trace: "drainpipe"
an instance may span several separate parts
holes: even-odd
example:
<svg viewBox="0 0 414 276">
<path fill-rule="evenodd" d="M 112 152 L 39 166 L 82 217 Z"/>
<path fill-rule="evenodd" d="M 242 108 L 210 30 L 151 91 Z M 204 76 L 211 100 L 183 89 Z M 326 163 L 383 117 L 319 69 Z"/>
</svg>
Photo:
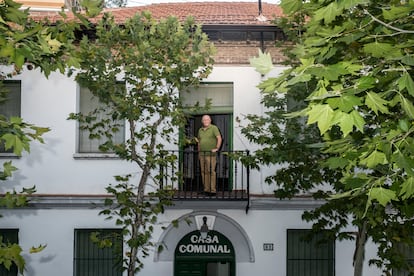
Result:
<svg viewBox="0 0 414 276">
<path fill-rule="evenodd" d="M 247 165 L 247 170 L 246 174 L 247 180 L 247 204 L 245 210 L 246 214 L 248 213 L 250 206 L 250 167 L 251 166 Z M 249 154 L 249 150 L 246 150 L 246 155 L 248 158 Z"/>
<path fill-rule="evenodd" d="M 262 4 L 261 0 L 258 0 L 258 17 L 256 19 L 260 22 L 266 22 L 267 20 L 267 19 L 263 14 L 262 8 Z M 264 40 L 263 31 L 261 31 L 260 34 L 260 46 L 263 53 L 265 50 L 264 44 Z"/>
</svg>

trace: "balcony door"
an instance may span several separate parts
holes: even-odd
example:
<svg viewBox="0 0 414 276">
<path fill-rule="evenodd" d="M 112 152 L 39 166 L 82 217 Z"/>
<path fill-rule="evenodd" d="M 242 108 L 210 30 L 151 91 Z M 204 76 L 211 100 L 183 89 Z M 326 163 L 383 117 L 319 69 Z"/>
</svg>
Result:
<svg viewBox="0 0 414 276">
<path fill-rule="evenodd" d="M 194 138 L 198 136 L 198 131 L 202 126 L 201 121 L 202 115 L 194 115 L 189 118 L 186 126 L 184 135 L 188 141 L 193 141 L 192 143 L 188 143 L 183 146 L 183 155 L 182 159 L 184 180 L 183 189 L 187 191 L 202 191 L 203 187 L 201 179 L 200 168 L 198 158 L 197 145 L 194 141 Z M 216 171 L 217 181 L 216 179 L 217 187 L 217 192 L 232 190 L 232 183 L 231 179 L 232 173 L 232 164 L 226 153 L 232 150 L 232 114 L 209 114 L 212 119 L 212 124 L 216 125 L 219 129 L 223 140 L 222 145 L 219 151 L 218 155 Z"/>
</svg>

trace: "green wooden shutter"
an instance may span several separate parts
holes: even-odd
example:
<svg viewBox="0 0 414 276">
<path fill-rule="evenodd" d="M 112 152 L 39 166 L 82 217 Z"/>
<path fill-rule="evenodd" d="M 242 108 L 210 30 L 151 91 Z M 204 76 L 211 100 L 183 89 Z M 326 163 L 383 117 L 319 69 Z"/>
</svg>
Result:
<svg viewBox="0 0 414 276">
<path fill-rule="evenodd" d="M 21 116 L 21 81 L 3 81 L 3 85 L 0 88 L 2 92 L 4 91 L 5 93 L 0 93 L 1 96 L 0 101 L 0 114 L 7 117 L 16 116 Z"/>
<path fill-rule="evenodd" d="M 21 81 L 3 81 L 0 87 L 0 114 L 8 118 L 15 116 L 16 117 L 21 117 Z M 12 153 L 12 150 L 5 150 L 4 144 L 0 142 L 0 153 Z"/>
<path fill-rule="evenodd" d="M 108 111 L 108 107 L 99 101 L 98 98 L 93 95 L 89 89 L 84 87 L 80 87 L 80 91 L 79 110 L 81 114 L 87 115 L 95 110 L 99 110 L 99 112 L 96 116 L 98 120 L 91 123 L 96 123 L 100 120 L 112 120 Z M 98 139 L 90 139 L 90 134 L 89 130 L 79 127 L 79 142 L 78 149 L 79 153 L 100 153 L 99 146 L 109 140 L 103 136 Z M 113 136 L 112 139 L 115 143 L 123 143 L 125 140 L 125 121 L 118 120 L 113 122 L 119 129 L 116 133 L 112 133 Z M 119 89 L 125 89 L 125 83 L 118 83 Z"/>
</svg>

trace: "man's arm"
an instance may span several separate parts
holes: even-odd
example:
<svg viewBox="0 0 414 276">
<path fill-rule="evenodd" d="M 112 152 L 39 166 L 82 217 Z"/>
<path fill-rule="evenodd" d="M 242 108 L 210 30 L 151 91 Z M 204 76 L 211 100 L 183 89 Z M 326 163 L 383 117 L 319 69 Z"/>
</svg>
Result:
<svg viewBox="0 0 414 276">
<path fill-rule="evenodd" d="M 222 138 L 221 135 L 217 135 L 216 138 L 216 148 L 213 149 L 212 152 L 216 152 L 218 151 L 220 147 L 222 142 Z"/>
</svg>

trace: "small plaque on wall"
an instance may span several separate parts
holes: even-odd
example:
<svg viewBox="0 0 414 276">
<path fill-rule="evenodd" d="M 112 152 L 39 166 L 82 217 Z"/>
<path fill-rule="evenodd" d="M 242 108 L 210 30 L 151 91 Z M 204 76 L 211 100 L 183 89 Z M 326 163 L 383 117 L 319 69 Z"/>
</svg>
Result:
<svg viewBox="0 0 414 276">
<path fill-rule="evenodd" d="M 263 250 L 266 251 L 273 251 L 274 249 L 274 244 L 272 243 L 264 243 L 263 246 Z"/>
</svg>

